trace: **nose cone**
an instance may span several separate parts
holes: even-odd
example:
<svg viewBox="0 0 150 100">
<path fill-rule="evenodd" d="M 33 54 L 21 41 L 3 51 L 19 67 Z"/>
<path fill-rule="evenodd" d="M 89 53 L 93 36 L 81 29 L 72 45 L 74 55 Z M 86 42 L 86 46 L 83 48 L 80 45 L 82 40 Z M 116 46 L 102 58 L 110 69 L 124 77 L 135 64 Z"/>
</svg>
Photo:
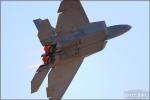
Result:
<svg viewBox="0 0 150 100">
<path fill-rule="evenodd" d="M 119 36 L 123 34 L 131 29 L 131 26 L 129 25 L 116 25 L 108 27 L 107 26 L 108 34 L 107 39 L 109 39 Z"/>
</svg>

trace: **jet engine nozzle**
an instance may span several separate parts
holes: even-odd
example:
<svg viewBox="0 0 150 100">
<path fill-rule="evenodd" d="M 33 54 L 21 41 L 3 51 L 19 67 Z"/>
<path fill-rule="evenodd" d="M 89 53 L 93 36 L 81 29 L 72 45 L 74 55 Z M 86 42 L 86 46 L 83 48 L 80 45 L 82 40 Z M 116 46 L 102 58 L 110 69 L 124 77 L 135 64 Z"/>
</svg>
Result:
<svg viewBox="0 0 150 100">
<path fill-rule="evenodd" d="M 119 36 L 123 34 L 131 29 L 131 26 L 129 25 L 113 25 L 115 26 L 111 26 L 107 27 L 108 32 L 107 37 L 107 39 L 111 39 L 115 37 Z"/>
</svg>

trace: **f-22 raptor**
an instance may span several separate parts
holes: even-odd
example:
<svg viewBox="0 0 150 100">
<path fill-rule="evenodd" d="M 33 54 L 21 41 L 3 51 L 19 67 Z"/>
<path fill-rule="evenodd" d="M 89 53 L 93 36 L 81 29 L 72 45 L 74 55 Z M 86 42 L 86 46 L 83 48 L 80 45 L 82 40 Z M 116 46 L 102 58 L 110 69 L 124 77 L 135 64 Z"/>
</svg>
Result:
<svg viewBox="0 0 150 100">
<path fill-rule="evenodd" d="M 37 69 L 36 73 L 31 82 L 31 93 L 33 93 L 37 91 L 47 74 L 48 74 L 48 78 L 47 97 L 55 100 L 60 99 L 61 99 L 75 75 L 84 59 L 85 58 L 92 54 L 100 51 L 104 49 L 107 43 L 107 41 L 113 38 L 121 35 L 128 31 L 131 27 L 132 26 L 124 24 L 122 25 L 116 25 L 107 27 L 105 21 L 91 22 L 89 20 L 79 0 L 62 0 L 59 8 L 58 11 L 59 14 L 57 23 L 56 28 L 52 27 L 48 19 L 38 19 L 34 20 L 34 22 L 38 30 L 38 37 L 41 43 L 44 48 L 45 53 L 43 54 L 42 55 L 44 64 L 43 64 Z"/>
</svg>

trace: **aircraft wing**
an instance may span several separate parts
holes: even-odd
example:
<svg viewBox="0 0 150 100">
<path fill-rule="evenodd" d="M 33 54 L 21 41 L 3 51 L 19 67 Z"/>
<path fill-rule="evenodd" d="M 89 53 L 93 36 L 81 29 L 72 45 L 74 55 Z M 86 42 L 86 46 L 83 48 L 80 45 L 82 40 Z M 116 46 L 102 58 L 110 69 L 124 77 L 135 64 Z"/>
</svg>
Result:
<svg viewBox="0 0 150 100">
<path fill-rule="evenodd" d="M 61 34 L 62 35 L 70 33 L 74 30 L 75 30 L 89 23 L 89 21 L 83 8 L 80 2 L 80 0 L 63 0 L 61 3 L 59 8 L 58 11 L 60 13 L 58 19 L 56 27 L 56 31 L 60 37 Z"/>
<path fill-rule="evenodd" d="M 52 69 L 49 74 L 48 78 L 48 82 L 47 95 L 48 97 L 52 97 L 54 99 L 58 99 L 62 98 L 63 95 L 71 82 L 74 77 L 80 66 L 83 61 L 83 58 L 76 58 L 71 60 L 69 60 L 71 61 L 67 63 L 63 63 L 59 65 L 58 65 L 53 68 Z"/>
</svg>

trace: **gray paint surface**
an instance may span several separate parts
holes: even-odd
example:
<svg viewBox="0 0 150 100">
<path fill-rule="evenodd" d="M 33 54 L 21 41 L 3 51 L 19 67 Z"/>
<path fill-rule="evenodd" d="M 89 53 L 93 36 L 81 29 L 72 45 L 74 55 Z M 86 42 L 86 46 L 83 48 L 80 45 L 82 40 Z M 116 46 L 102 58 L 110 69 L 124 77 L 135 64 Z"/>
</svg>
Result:
<svg viewBox="0 0 150 100">
<path fill-rule="evenodd" d="M 84 58 L 90 55 L 99 51 L 103 50 L 107 43 L 109 39 L 119 36 L 128 31 L 131 27 L 128 25 L 118 25 L 107 27 L 105 21 L 91 22 L 89 22 L 88 17 L 87 17 L 83 8 L 79 0 L 63 0 L 60 5 L 59 9 L 58 10 L 59 15 L 56 27 L 56 29 L 53 28 L 49 22 L 48 19 L 44 20 L 39 19 L 35 20 L 34 21 L 35 24 L 39 32 L 38 33 L 38 37 L 40 41 L 43 46 L 48 42 L 55 44 L 57 49 L 54 53 L 54 57 L 55 59 L 53 63 L 49 60 L 49 64 L 43 67 L 39 67 L 36 73 L 31 82 L 31 92 L 33 93 L 37 91 L 42 83 L 46 75 L 48 74 L 48 78 L 47 97 L 48 97 L 55 100 L 56 99 L 61 99 L 72 80 L 79 68 Z"/>
</svg>

